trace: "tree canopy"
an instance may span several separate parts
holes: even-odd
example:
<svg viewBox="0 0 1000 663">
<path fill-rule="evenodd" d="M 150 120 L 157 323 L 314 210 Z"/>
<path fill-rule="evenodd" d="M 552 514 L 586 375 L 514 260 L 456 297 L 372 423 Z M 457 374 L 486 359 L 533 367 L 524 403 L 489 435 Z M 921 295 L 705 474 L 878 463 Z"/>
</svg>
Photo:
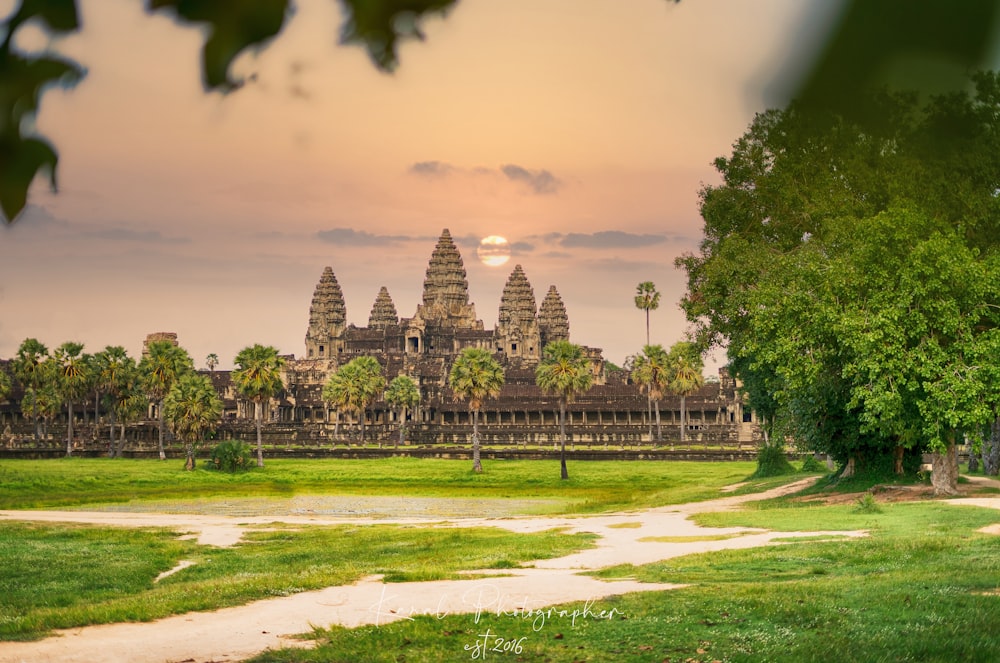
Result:
<svg viewBox="0 0 1000 663">
<path fill-rule="evenodd" d="M 706 235 L 699 252 L 677 260 L 688 274 L 688 291 L 682 303 L 703 345 L 725 345 L 733 368 L 771 431 L 775 427 L 814 450 L 830 453 L 841 462 L 875 460 L 896 449 L 945 451 L 962 431 L 975 432 L 986 426 L 1000 408 L 1000 201 L 1000 78 L 992 72 L 974 76 L 974 90 L 922 99 L 915 93 L 872 92 L 866 103 L 880 109 L 881 126 L 856 122 L 844 115 L 797 104 L 760 114 L 734 146 L 732 156 L 715 160 L 724 183 L 705 187 L 700 195 Z"/>
<path fill-rule="evenodd" d="M 257 466 L 263 468 L 262 430 L 261 432 L 263 404 L 279 392 L 284 387 L 281 377 L 281 369 L 285 361 L 274 346 L 265 346 L 255 344 L 244 348 L 237 354 L 234 360 L 236 368 L 231 375 L 232 382 L 240 396 L 254 403 L 257 444 Z"/>
<path fill-rule="evenodd" d="M 322 393 L 324 401 L 332 404 L 336 407 L 355 411 L 359 414 L 361 426 L 361 444 L 365 439 L 365 409 L 379 397 L 385 388 L 385 380 L 381 366 L 375 358 L 368 356 L 362 356 L 354 359 L 337 369 L 324 386 Z"/>
<path fill-rule="evenodd" d="M 593 374 L 590 363 L 584 355 L 582 346 L 565 341 L 555 341 L 545 346 L 541 360 L 536 369 L 536 382 L 543 392 L 554 394 L 559 397 L 560 409 L 560 457 L 561 479 L 568 479 L 565 452 L 566 433 L 565 426 L 567 405 L 579 395 L 589 390 L 593 383 Z"/>
<path fill-rule="evenodd" d="M 498 396 L 505 382 L 503 368 L 488 351 L 480 348 L 464 348 L 454 362 L 449 372 L 448 383 L 456 400 L 467 400 L 472 414 L 473 424 L 473 471 L 477 473 L 482 472 L 478 426 L 478 415 L 484 401 L 489 398 Z"/>
</svg>

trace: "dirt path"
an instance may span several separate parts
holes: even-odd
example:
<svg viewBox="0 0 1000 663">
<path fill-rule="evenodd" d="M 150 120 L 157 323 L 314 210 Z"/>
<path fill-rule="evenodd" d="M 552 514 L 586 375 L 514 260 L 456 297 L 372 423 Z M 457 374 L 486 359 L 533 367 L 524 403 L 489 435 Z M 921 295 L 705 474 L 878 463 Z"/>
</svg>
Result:
<svg viewBox="0 0 1000 663">
<path fill-rule="evenodd" d="M 598 619 L 607 606 L 600 599 L 629 592 L 667 590 L 677 586 L 624 581 L 604 582 L 577 573 L 618 564 L 643 564 L 692 553 L 764 545 L 779 537 L 816 536 L 816 531 L 791 534 L 741 528 L 702 529 L 686 519 L 692 513 L 730 509 L 744 502 L 799 491 L 809 480 L 759 494 L 727 497 L 705 502 L 627 513 L 589 517 L 530 517 L 507 519 L 457 519 L 427 526 L 457 527 L 492 526 L 519 532 L 533 532 L 562 526 L 573 532 L 593 532 L 600 536 L 597 547 L 557 559 L 537 561 L 533 568 L 515 569 L 510 577 L 470 580 L 383 584 L 373 577 L 352 585 L 324 589 L 207 613 L 190 613 L 147 623 L 114 624 L 66 630 L 44 640 L 28 643 L 0 643 L 0 662 L 217 663 L 242 660 L 269 648 L 297 645 L 289 636 L 311 630 L 312 625 L 382 624 L 420 614 L 501 613 L 536 616 L 544 607 L 568 602 L 578 614 L 551 614 L 546 618 L 566 629 L 573 619 Z M 285 517 L 239 518 L 199 515 L 69 512 L 0 512 L 0 522 L 11 519 L 86 523 L 121 526 L 166 526 L 194 534 L 206 545 L 234 545 L 245 531 L 277 521 L 305 524 L 416 522 L 312 517 Z M 701 537 L 733 535 L 724 539 L 668 542 L 649 540 L 656 537 Z M 864 536 L 863 532 L 835 532 L 839 535 Z M 465 659 L 464 652 L 456 651 L 456 659 Z M 991 505 L 1000 508 L 1000 498 Z"/>
</svg>

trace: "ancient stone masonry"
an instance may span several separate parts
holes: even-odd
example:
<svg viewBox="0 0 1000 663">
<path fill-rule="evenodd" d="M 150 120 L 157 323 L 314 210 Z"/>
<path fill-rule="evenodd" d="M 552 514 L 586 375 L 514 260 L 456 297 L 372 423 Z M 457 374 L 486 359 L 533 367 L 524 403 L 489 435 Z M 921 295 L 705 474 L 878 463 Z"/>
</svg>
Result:
<svg viewBox="0 0 1000 663">
<path fill-rule="evenodd" d="M 496 330 L 497 344 L 497 351 L 510 360 L 519 359 L 539 361 L 542 346 L 536 314 L 536 305 L 533 290 L 520 264 L 518 264 L 510 275 L 502 293 Z"/>
<path fill-rule="evenodd" d="M 309 324 L 306 337 L 306 358 L 327 358 L 334 355 L 338 349 L 331 346 L 331 341 L 340 338 L 346 326 L 346 307 L 342 291 L 331 268 L 326 266 L 315 290 L 309 313 Z"/>
<path fill-rule="evenodd" d="M 398 325 L 399 320 L 395 306 L 386 287 L 382 286 L 378 294 L 369 317 L 368 327 L 374 329 L 385 329 L 386 327 Z"/>
<path fill-rule="evenodd" d="M 552 341 L 569 340 L 569 324 L 566 309 L 555 285 L 551 285 L 540 308 L 538 320 L 542 346 L 546 345 Z"/>
</svg>

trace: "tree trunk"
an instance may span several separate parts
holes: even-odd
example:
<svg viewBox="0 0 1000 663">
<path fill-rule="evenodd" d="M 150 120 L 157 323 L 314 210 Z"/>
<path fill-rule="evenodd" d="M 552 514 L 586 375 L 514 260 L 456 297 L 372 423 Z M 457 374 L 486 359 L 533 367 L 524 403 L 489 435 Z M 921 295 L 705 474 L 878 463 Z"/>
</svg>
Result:
<svg viewBox="0 0 1000 663">
<path fill-rule="evenodd" d="M 165 455 L 164 444 L 165 428 L 164 415 L 163 411 L 164 397 L 158 400 L 157 408 L 158 420 L 158 447 L 160 460 L 165 460 L 166 456 Z"/>
<path fill-rule="evenodd" d="M 404 443 L 404 436 L 405 424 L 406 408 L 402 407 L 400 412 L 399 433 L 398 441 L 396 446 L 397 448 Z"/>
<path fill-rule="evenodd" d="M 185 470 L 190 471 L 194 470 L 195 466 L 194 447 L 193 442 L 189 442 L 186 446 L 186 457 Z"/>
<path fill-rule="evenodd" d="M 686 441 L 685 420 L 685 408 L 686 398 L 683 394 L 681 397 L 680 418 L 680 439 L 682 443 Z"/>
<path fill-rule="evenodd" d="M 997 476 L 1000 471 L 1000 416 L 991 423 L 989 438 L 983 441 L 982 453 L 983 469 L 984 474 L 990 476 Z"/>
<path fill-rule="evenodd" d="M 565 426 L 565 418 L 566 403 L 564 398 L 560 402 L 560 438 L 561 442 L 560 451 L 560 462 L 561 480 L 568 480 L 568 472 L 566 463 L 565 452 L 566 433 Z"/>
<path fill-rule="evenodd" d="M 653 435 L 653 412 L 651 393 L 647 390 L 647 418 L 649 433 L 649 439 L 652 447 L 654 438 Z"/>
<path fill-rule="evenodd" d="M 902 476 L 904 474 L 903 465 L 904 449 L 901 445 L 897 445 L 894 449 L 894 457 L 893 470 L 894 474 Z"/>
<path fill-rule="evenodd" d="M 856 458 L 852 455 L 848 457 L 848 461 L 843 471 L 840 476 L 841 479 L 853 477 L 855 473 L 856 467 Z"/>
<path fill-rule="evenodd" d="M 478 429 L 478 409 L 474 409 L 472 412 L 473 416 L 473 471 L 476 473 L 482 473 L 482 469 L 480 453 L 480 445 Z"/>
<path fill-rule="evenodd" d="M 365 408 L 362 407 L 359 411 L 360 418 L 361 432 L 361 436 L 360 443 L 363 448 L 365 441 L 366 434 L 365 419 Z"/>
<path fill-rule="evenodd" d="M 117 448 L 115 442 L 115 431 L 114 408 L 113 405 L 109 411 L 109 456 L 113 458 L 117 458 Z"/>
<path fill-rule="evenodd" d="M 120 423 L 120 434 L 115 453 L 116 458 L 121 458 L 122 456 L 125 440 L 126 442 L 126 421 L 122 420 Z"/>
<path fill-rule="evenodd" d="M 658 400 L 655 400 L 654 403 L 655 418 L 656 424 L 656 440 L 661 443 L 662 440 L 662 436 L 661 419 Z"/>
<path fill-rule="evenodd" d="M 73 419 L 74 415 L 73 408 L 73 402 L 71 400 L 67 402 L 68 411 L 67 434 L 66 456 L 69 457 L 72 455 L 72 449 L 74 433 Z"/>
<path fill-rule="evenodd" d="M 264 467 L 262 448 L 262 403 L 259 401 L 255 401 L 255 417 L 257 441 L 257 467 Z"/>
<path fill-rule="evenodd" d="M 958 495 L 957 483 L 958 473 L 957 450 L 952 438 L 948 444 L 945 453 L 932 453 L 932 473 L 931 480 L 935 496 Z"/>
</svg>

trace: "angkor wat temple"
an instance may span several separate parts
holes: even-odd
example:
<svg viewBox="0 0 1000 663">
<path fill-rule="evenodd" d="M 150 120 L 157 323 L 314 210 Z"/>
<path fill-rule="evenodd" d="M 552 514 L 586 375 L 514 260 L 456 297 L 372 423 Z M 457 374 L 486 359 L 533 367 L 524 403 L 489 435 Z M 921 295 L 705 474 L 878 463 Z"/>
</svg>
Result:
<svg viewBox="0 0 1000 663">
<path fill-rule="evenodd" d="M 326 266 L 314 291 L 306 329 L 304 357 L 285 356 L 284 391 L 267 406 L 265 442 L 286 449 L 321 448 L 357 442 L 360 425 L 356 414 L 331 409 L 321 398 L 323 385 L 339 366 L 358 356 L 374 356 L 382 365 L 387 382 L 398 375 L 408 375 L 420 386 L 421 404 L 406 416 L 407 444 L 421 446 L 467 444 L 471 436 L 471 419 L 466 402 L 455 399 L 446 382 L 451 365 L 462 348 L 475 347 L 489 350 L 504 368 L 506 382 L 498 398 L 486 401 L 479 418 L 483 448 L 519 449 L 555 444 L 559 436 L 559 399 L 543 393 L 535 384 L 535 370 L 546 344 L 570 338 L 569 315 L 556 287 L 551 285 L 538 308 L 534 291 L 521 265 L 515 265 L 501 293 L 496 328 L 486 329 L 469 298 L 467 274 L 459 251 L 446 228 L 433 249 L 424 279 L 422 299 L 411 318 L 401 318 L 386 287 L 377 293 L 365 328 L 348 323 L 344 295 L 332 269 Z M 568 406 L 568 432 L 574 447 L 617 449 L 652 443 L 647 398 L 624 370 L 608 369 L 600 349 L 583 346 L 594 373 L 594 386 Z M 750 446 L 757 429 L 737 390 L 735 381 L 723 371 L 717 380 L 709 380 L 698 393 L 686 399 L 688 442 L 701 448 Z M 207 372 L 226 404 L 219 436 L 252 439 L 252 405 L 238 401 L 226 370 Z M 399 424 L 397 412 L 380 399 L 365 414 L 368 440 L 394 441 Z M 669 395 L 659 402 L 664 447 L 675 445 L 680 439 L 680 399 Z M 140 446 L 155 442 L 155 424 L 138 424 L 134 436 Z"/>
</svg>

